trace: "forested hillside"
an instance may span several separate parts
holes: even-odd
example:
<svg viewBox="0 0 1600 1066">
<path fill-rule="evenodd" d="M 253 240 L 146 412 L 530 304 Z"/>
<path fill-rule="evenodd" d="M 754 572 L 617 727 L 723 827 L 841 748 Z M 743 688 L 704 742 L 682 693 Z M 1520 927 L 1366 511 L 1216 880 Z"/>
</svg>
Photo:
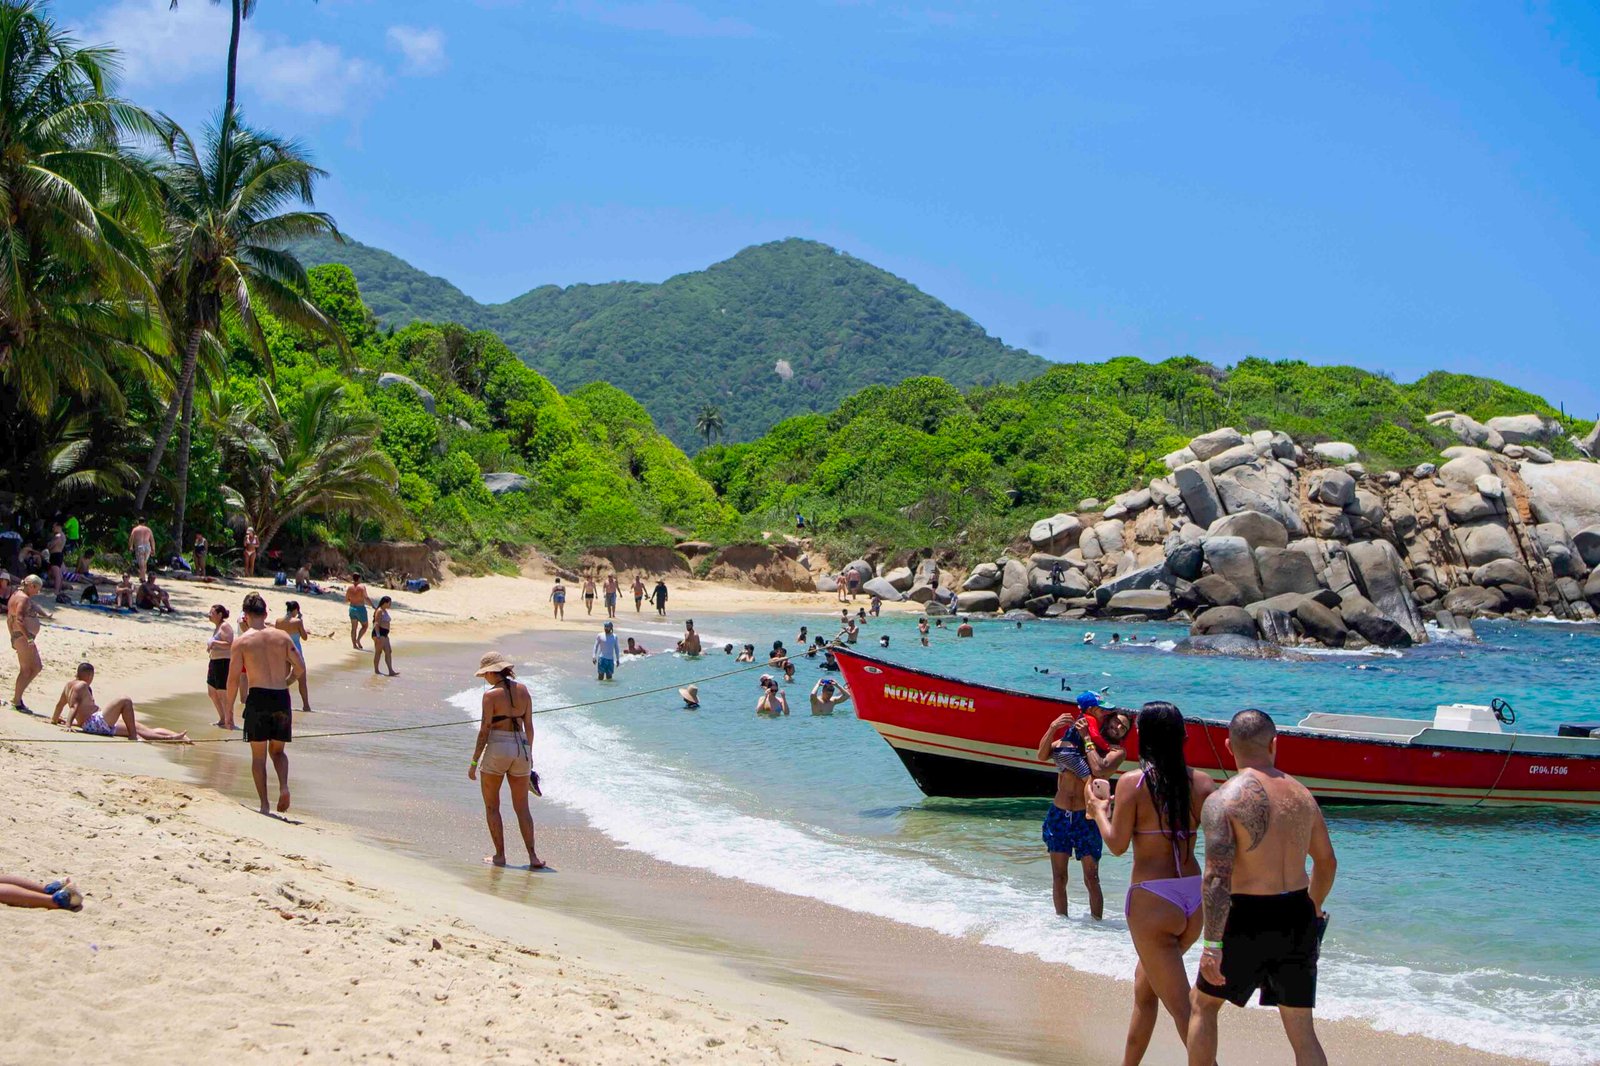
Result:
<svg viewBox="0 0 1600 1066">
<path fill-rule="evenodd" d="M 451 320 L 496 332 L 532 366 L 565 391 L 593 381 L 608 381 L 638 399 L 672 440 L 689 449 L 702 445 L 696 422 L 704 405 L 717 406 L 727 440 L 751 440 L 787 416 L 830 409 L 859 388 L 931 373 L 961 388 L 1018 380 L 1046 369 L 1047 361 L 988 336 L 978 324 L 894 275 L 817 242 L 793 239 L 748 248 L 727 261 L 656 284 L 631 282 L 539 288 L 504 304 L 478 305 L 450 285 L 376 249 L 321 238 L 294 243 L 290 248 L 306 263 L 340 262 L 350 266 L 378 320 L 396 326 L 415 320 Z"/>
</svg>

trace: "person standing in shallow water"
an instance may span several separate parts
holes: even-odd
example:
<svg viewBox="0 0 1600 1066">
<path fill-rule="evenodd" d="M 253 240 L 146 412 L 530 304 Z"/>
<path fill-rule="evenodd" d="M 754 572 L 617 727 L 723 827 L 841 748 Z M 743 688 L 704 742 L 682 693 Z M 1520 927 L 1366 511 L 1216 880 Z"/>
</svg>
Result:
<svg viewBox="0 0 1600 1066">
<path fill-rule="evenodd" d="M 362 582 L 359 573 L 352 573 L 351 583 L 346 589 L 345 593 L 352 645 L 355 650 L 365 650 L 361 642 L 369 627 L 369 610 L 371 603 L 369 591 Z"/>
<path fill-rule="evenodd" d="M 546 867 L 538 857 L 535 844 L 535 829 L 529 806 L 529 795 L 542 795 L 531 762 L 532 727 L 531 722 L 531 696 L 526 687 L 514 679 L 514 665 L 500 653 L 491 651 L 482 656 L 477 674 L 489 687 L 482 697 L 480 727 L 468 773 L 469 780 L 478 780 L 494 854 L 483 859 L 488 865 L 507 866 L 503 823 L 499 800 L 502 782 L 509 782 L 513 806 L 532 871 Z"/>
<path fill-rule="evenodd" d="M 300 659 L 287 632 L 267 626 L 267 606 L 258 592 L 245 596 L 241 614 L 245 625 L 232 644 L 226 706 L 231 713 L 247 675 L 248 687 L 243 714 L 244 738 L 251 746 L 252 774 L 260 803 L 260 813 L 269 814 L 266 763 L 270 756 L 279 784 L 279 797 L 276 809 L 281 813 L 290 809 L 289 766 L 286 746 L 292 739 L 292 713 L 289 686 L 296 676 Z"/>
<path fill-rule="evenodd" d="M 1191 1010 L 1189 983 L 1183 955 L 1199 937 L 1202 921 L 1200 868 L 1194 855 L 1202 808 L 1216 786 L 1204 772 L 1188 768 L 1184 755 L 1186 728 L 1182 714 L 1171 703 L 1145 703 L 1137 718 L 1141 772 L 1124 774 L 1116 785 L 1114 805 L 1109 782 L 1097 777 L 1091 782 L 1087 804 L 1107 848 L 1118 857 L 1133 847 L 1133 866 L 1124 909 L 1129 932 L 1139 958 L 1134 977 L 1133 1004 L 1122 1066 L 1135 1066 L 1144 1059 L 1163 1005 L 1186 1043 Z M 1112 710 L 1105 718 L 1107 736 L 1117 733 Z"/>
<path fill-rule="evenodd" d="M 613 623 L 608 620 L 603 623 L 603 632 L 597 635 L 592 653 L 592 662 L 597 670 L 597 679 L 603 681 L 613 680 L 616 665 L 621 655 Z"/>
<path fill-rule="evenodd" d="M 1075 858 L 1080 864 L 1093 918 L 1102 918 L 1103 896 L 1097 867 L 1104 848 L 1097 824 L 1086 814 L 1086 789 L 1089 778 L 1116 771 L 1126 755 L 1120 737 L 1106 738 L 1092 712 L 1099 704 L 1099 697 L 1087 691 L 1077 698 L 1078 710 L 1057 716 L 1040 741 L 1038 759 L 1056 764 L 1057 784 L 1055 796 L 1042 825 L 1042 836 L 1051 862 L 1052 898 L 1057 915 L 1068 917 L 1068 887 L 1071 863 Z"/>
<path fill-rule="evenodd" d="M 391 634 L 392 618 L 391 609 L 392 597 L 385 595 L 378 602 L 374 616 L 372 633 L 374 642 L 373 659 L 373 671 L 375 675 L 380 673 L 380 658 L 387 667 L 388 677 L 399 676 L 393 667 Z"/>
</svg>

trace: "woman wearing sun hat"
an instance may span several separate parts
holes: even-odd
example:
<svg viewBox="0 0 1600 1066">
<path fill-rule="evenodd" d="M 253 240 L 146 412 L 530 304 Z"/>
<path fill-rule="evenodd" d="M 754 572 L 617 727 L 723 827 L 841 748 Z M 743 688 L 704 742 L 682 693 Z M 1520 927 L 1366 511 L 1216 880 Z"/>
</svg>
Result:
<svg viewBox="0 0 1600 1066">
<path fill-rule="evenodd" d="M 533 818 L 529 806 L 529 794 L 541 795 L 531 763 L 531 697 L 526 686 L 514 680 L 514 664 L 499 652 L 491 651 L 483 654 L 476 674 L 491 687 L 483 694 L 480 727 L 467 777 L 479 781 L 484 802 L 485 815 L 495 852 L 484 861 L 495 866 L 506 866 L 504 829 L 500 808 L 501 781 L 509 780 L 514 810 L 529 857 L 529 870 L 545 867 L 536 854 Z"/>
</svg>

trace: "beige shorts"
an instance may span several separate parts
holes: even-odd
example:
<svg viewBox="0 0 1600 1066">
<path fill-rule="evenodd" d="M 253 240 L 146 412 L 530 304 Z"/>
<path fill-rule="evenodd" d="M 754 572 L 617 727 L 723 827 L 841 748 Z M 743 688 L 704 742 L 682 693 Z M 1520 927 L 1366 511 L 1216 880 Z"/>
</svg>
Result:
<svg viewBox="0 0 1600 1066">
<path fill-rule="evenodd" d="M 490 732 L 488 744 L 480 760 L 479 770 L 484 773 L 507 776 L 527 777 L 532 773 L 530 745 L 517 733 L 501 730 Z"/>
</svg>

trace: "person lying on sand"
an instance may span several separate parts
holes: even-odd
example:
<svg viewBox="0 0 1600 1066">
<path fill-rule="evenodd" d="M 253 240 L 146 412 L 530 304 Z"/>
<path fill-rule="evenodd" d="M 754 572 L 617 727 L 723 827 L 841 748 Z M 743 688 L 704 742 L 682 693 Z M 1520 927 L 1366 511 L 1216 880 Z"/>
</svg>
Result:
<svg viewBox="0 0 1600 1066">
<path fill-rule="evenodd" d="M 140 725 L 137 721 L 133 701 L 126 697 L 115 699 L 103 712 L 96 703 L 92 690 L 95 668 L 87 661 L 78 666 L 75 679 L 64 687 L 52 713 L 51 724 L 62 724 L 63 709 L 71 708 L 66 724 L 69 730 L 76 729 L 93 736 L 126 738 L 131 741 L 191 743 L 187 733 Z"/>
<path fill-rule="evenodd" d="M 58 909 L 76 913 L 83 909 L 83 898 L 70 878 L 62 878 L 46 885 L 12 875 L 0 874 L 0 904 L 12 907 L 43 909 Z"/>
</svg>

